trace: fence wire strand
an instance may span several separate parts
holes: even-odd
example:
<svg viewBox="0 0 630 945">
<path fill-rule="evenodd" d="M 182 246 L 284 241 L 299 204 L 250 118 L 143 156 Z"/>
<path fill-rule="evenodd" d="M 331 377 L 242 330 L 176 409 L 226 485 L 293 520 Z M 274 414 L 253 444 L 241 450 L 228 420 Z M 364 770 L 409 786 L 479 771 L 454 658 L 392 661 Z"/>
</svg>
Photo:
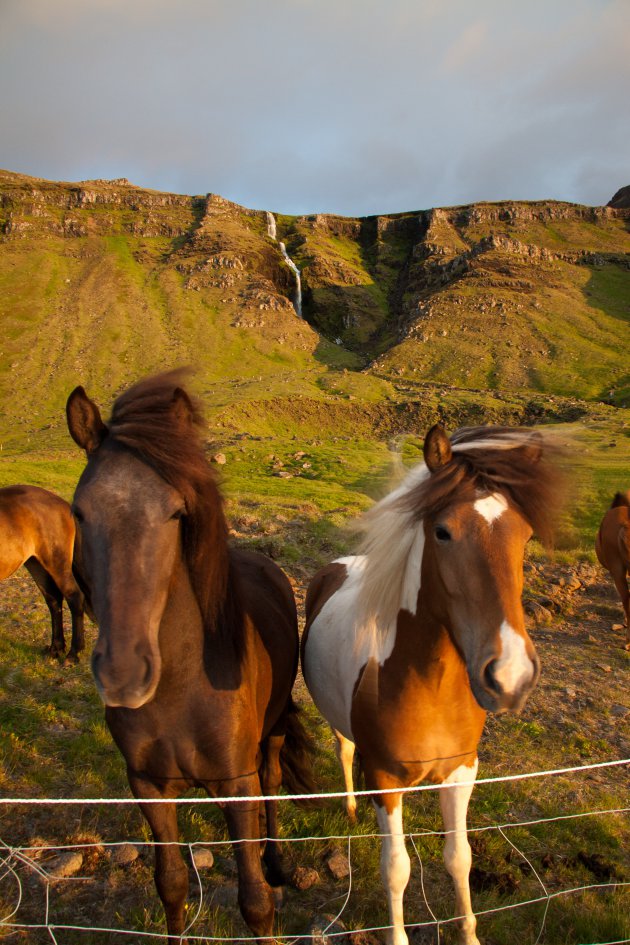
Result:
<svg viewBox="0 0 630 945">
<path fill-rule="evenodd" d="M 0 919 L 0 927 L 16 931 L 29 930 L 44 930 L 55 945 L 59 945 L 55 932 L 105 933 L 145 940 L 155 939 L 164 940 L 164 933 L 58 923 L 51 916 L 51 888 L 60 882 L 85 881 L 91 877 L 57 877 L 34 858 L 46 853 L 79 850 L 118 848 L 131 841 L 120 841 L 64 844 L 53 846 L 39 844 L 21 847 L 10 846 L 0 839 L 0 882 L 12 878 L 16 883 L 16 901 L 10 913 Z M 550 904 L 555 900 L 593 890 L 610 891 L 630 887 L 630 882 L 620 881 L 590 884 L 549 892 L 530 860 L 507 835 L 506 831 L 558 822 L 630 813 L 630 806 L 567 814 L 516 822 L 468 827 L 468 833 L 480 833 L 495 830 L 528 865 L 541 888 L 543 895 L 522 901 L 475 912 L 477 917 L 485 916 L 544 903 L 544 911 L 535 945 L 541 941 Z M 277 940 L 293 945 L 301 939 L 331 939 L 358 934 L 385 932 L 393 928 L 389 925 L 339 931 L 333 930 L 348 906 L 353 889 L 352 844 L 357 841 L 382 838 L 384 834 L 372 833 L 282 838 L 282 843 L 291 843 L 343 841 L 347 842 L 348 878 L 347 890 L 335 899 L 343 899 L 341 908 L 324 929 L 313 934 L 274 935 Z M 169 941 L 210 942 L 223 943 L 256 942 L 255 936 L 194 935 L 194 929 L 202 913 L 204 901 L 203 882 L 194 855 L 196 847 L 232 846 L 236 843 L 261 843 L 260 838 L 233 840 L 181 842 L 177 846 L 188 849 L 199 891 L 199 903 L 182 936 L 168 936 Z M 14 921 L 23 903 L 23 885 L 18 871 L 20 866 L 34 873 L 45 886 L 44 923 L 27 924 Z M 444 837 L 452 831 L 438 830 L 425 830 L 406 833 L 420 863 L 421 887 L 425 905 L 432 920 L 405 924 L 408 929 L 423 929 L 435 927 L 439 943 L 441 927 L 459 922 L 463 917 L 438 918 L 429 904 L 424 885 L 423 863 L 416 841 L 424 837 Z M 630 758 L 617 761 L 477 780 L 477 785 L 526 779 L 629 765 Z M 136 804 L 136 799 L 64 799 L 0 798 L 1 805 L 65 805 Z M 410 789 L 378 792 L 370 791 L 355 792 L 355 796 L 372 796 L 377 793 L 410 793 L 425 790 L 441 790 L 446 785 L 420 785 Z M 176 799 L 179 803 L 198 804 L 245 800 L 238 797 L 224 799 L 198 797 Z M 347 792 L 332 792 L 313 796 L 325 799 L 347 797 Z M 587 945 L 626 945 L 630 938 L 626 938 Z M 278 800 L 303 799 L 314 795 L 278 795 Z M 139 840 L 135 845 L 149 848 L 165 844 Z M 246 797 L 249 802 L 268 799 L 263 796 L 258 798 Z"/>
</svg>

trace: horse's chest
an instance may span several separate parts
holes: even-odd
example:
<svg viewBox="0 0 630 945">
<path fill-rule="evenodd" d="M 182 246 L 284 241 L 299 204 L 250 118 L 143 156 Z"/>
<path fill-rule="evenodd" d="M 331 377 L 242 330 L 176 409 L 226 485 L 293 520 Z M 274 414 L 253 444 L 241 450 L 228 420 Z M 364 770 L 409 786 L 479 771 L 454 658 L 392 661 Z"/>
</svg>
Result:
<svg viewBox="0 0 630 945">
<path fill-rule="evenodd" d="M 368 666 L 354 695 L 351 720 L 355 743 L 367 768 L 387 773 L 401 783 L 409 784 L 426 779 L 441 781 L 455 768 L 475 757 L 486 713 L 476 703 L 464 675 L 453 682 L 449 672 L 437 661 L 432 674 L 420 676 L 412 667 L 389 678 L 386 665 L 377 672 Z"/>
<path fill-rule="evenodd" d="M 208 701 L 179 702 L 161 705 L 159 700 L 139 710 L 109 709 L 106 716 L 113 737 L 132 771 L 154 780 L 168 780 L 181 779 L 190 783 L 203 783 L 211 790 L 212 784 L 228 780 L 245 771 L 256 771 L 259 735 L 251 708 L 238 697 L 231 698 L 229 693 Z"/>
</svg>

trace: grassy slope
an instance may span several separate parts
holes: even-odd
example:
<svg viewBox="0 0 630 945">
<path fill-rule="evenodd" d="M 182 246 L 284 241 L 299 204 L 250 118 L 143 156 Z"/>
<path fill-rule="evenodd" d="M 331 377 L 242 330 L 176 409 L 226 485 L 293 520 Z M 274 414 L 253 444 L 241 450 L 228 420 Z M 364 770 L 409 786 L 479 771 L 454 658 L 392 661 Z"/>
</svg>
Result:
<svg viewBox="0 0 630 945">
<path fill-rule="evenodd" d="M 82 382 L 107 411 L 115 392 L 146 371 L 192 361 L 199 369 L 195 383 L 208 408 L 211 438 L 228 456 L 222 475 L 235 540 L 271 554 L 291 573 L 298 590 L 318 566 L 351 546 L 345 523 L 385 492 L 398 463 L 418 462 L 424 428 L 439 417 L 449 420 L 513 417 L 532 398 L 545 407 L 557 393 L 594 398 L 623 379 L 628 290 L 627 272 L 616 266 L 580 267 L 555 261 L 539 271 L 489 252 L 467 278 L 448 288 L 432 304 L 470 331 L 455 337 L 456 327 L 426 343 L 404 341 L 371 373 L 357 372 L 357 356 L 317 335 L 282 305 L 282 273 L 274 291 L 280 307 L 260 310 L 258 292 L 274 295 L 269 259 L 279 256 L 260 219 L 230 211 L 202 223 L 181 206 L 172 212 L 193 237 L 128 233 L 134 215 L 126 210 L 85 210 L 108 217 L 108 230 L 70 239 L 52 235 L 8 239 L 0 244 L 0 296 L 3 300 L 2 391 L 0 485 L 23 480 L 44 485 L 70 498 L 84 461 L 63 428 L 63 406 L 69 389 Z M 49 629 L 43 607 L 27 577 L 15 576 L 0 589 L 0 727 L 2 792 L 86 796 L 127 793 L 122 761 L 109 740 L 87 665 L 64 669 L 38 660 Z M 483 747 L 485 773 L 619 757 L 617 743 L 599 728 L 612 703 L 623 701 L 627 657 L 598 630 L 598 651 L 573 641 L 565 674 L 559 669 L 521 718 L 492 724 Z M 358 347 L 376 330 L 381 341 L 391 329 L 394 271 L 408 260 L 408 237 L 390 233 L 368 247 L 347 233 L 320 232 L 313 244 L 298 244 L 308 224 L 279 218 L 279 232 L 301 265 L 319 253 L 322 306 L 332 291 L 341 320 L 349 297 L 362 326 Z M 582 418 L 555 428 L 568 447 L 574 482 L 556 562 L 593 561 L 593 534 L 614 490 L 626 486 L 630 464 L 630 411 L 581 404 Z M 59 892 L 57 913 L 90 922 L 95 914 L 147 931 L 162 928 L 146 859 L 129 875 L 99 856 L 87 870 L 99 892 Z M 475 824 L 624 805 L 624 785 L 618 777 L 597 782 L 564 780 L 546 789 L 530 786 L 478 790 L 472 811 Z M 517 835 L 539 870 L 545 849 L 553 856 L 544 878 L 555 889 L 594 880 L 586 869 L 572 862 L 579 850 L 598 853 L 621 874 L 627 829 L 623 821 L 607 818 Z M 3 815 L 2 834 L 12 842 L 146 837 L 137 811 L 118 811 L 107 816 L 88 810 L 76 817 Z M 545 940 L 556 945 L 610 940 L 625 930 L 622 896 L 590 894 L 553 903 Z M 476 892 L 477 909 L 539 894 L 535 885 L 497 837 L 476 849 L 476 863 L 509 884 Z M 626 251 L 624 231 L 560 221 L 544 226 L 530 221 L 517 239 L 551 247 Z M 351 901 L 353 923 L 384 921 L 376 843 L 353 840 L 358 896 Z M 284 808 L 282 829 L 289 835 L 344 835 L 348 830 L 337 807 L 312 815 Z M 239 254 L 245 245 L 265 273 L 246 272 L 227 287 L 198 266 L 216 252 Z M 569 673 L 572 685 L 607 695 L 578 729 L 575 714 L 553 721 Z M 304 900 L 290 893 L 290 910 L 280 921 L 292 933 L 343 891 L 327 883 Z M 450 898 L 435 837 L 422 841 L 430 898 L 442 916 L 449 914 Z M 189 840 L 225 838 L 220 817 L 188 811 L 182 815 L 183 836 Z M 328 735 L 311 708 L 309 721 L 323 751 L 319 770 L 323 788 L 332 790 L 340 784 Z M 407 823 L 412 831 L 440 827 L 436 804 L 427 798 L 412 803 Z M 456 254 L 487 232 L 444 225 L 440 238 Z M 216 935 L 242 930 L 234 909 L 204 908 Z M 515 918 L 484 920 L 489 942 L 513 942 Z M 507 326 L 496 325 L 475 307 L 491 296 L 505 301 Z M 541 912 L 534 906 L 517 919 L 522 934 L 536 940 Z M 297 858 L 324 871 L 320 841 L 304 845 Z M 410 920 L 424 918 L 415 867 L 407 912 Z M 562 650 L 570 628 L 554 625 L 539 645 Z M 215 871 L 210 888 L 230 882 L 229 859 Z M 364 808 L 357 831 L 373 832 L 373 815 Z M 597 663 L 606 661 L 615 672 L 600 678 Z M 379 426 L 374 417 L 389 411 L 389 423 Z M 544 346 L 557 352 L 555 360 L 538 352 Z M 571 617 L 578 629 L 586 618 L 578 613 Z M 619 610 L 609 596 L 610 620 Z M 533 560 L 544 560 L 540 549 L 532 547 Z M 0 894 L 13 902 L 5 883 Z"/>
</svg>

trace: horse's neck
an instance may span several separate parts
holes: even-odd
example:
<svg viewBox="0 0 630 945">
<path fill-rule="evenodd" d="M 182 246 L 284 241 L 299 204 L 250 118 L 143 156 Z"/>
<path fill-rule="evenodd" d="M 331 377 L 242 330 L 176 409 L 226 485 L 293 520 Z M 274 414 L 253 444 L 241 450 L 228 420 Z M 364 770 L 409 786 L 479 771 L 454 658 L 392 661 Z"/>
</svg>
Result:
<svg viewBox="0 0 630 945">
<path fill-rule="evenodd" d="M 196 675 L 203 675 L 214 688 L 232 688 L 239 685 L 241 674 L 241 666 L 227 642 L 220 634 L 214 634 L 205 628 L 199 604 L 193 588 L 189 572 L 183 557 L 177 563 L 172 577 L 168 598 L 159 632 L 159 642 L 163 665 L 163 673 L 175 678 L 185 677 L 192 682 Z M 244 641 L 244 656 L 248 651 L 248 642 Z"/>
</svg>

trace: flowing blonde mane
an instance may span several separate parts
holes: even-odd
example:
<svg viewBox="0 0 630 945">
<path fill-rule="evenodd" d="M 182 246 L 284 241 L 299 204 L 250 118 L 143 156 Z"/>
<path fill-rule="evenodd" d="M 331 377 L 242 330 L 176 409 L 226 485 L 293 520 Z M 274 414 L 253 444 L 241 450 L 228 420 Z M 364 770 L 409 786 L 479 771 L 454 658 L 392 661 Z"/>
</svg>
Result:
<svg viewBox="0 0 630 945">
<path fill-rule="evenodd" d="M 395 632 L 398 613 L 402 607 L 410 609 L 405 586 L 418 580 L 424 542 L 423 518 L 427 513 L 436 512 L 455 501 L 473 501 L 481 494 L 500 493 L 511 500 L 542 540 L 548 543 L 552 540 L 553 512 L 559 505 L 559 484 L 557 470 L 548 460 L 549 453 L 555 451 L 539 433 L 524 428 L 476 427 L 459 429 L 451 438 L 453 457 L 449 463 L 432 474 L 423 461 L 412 469 L 399 487 L 369 510 L 357 524 L 363 535 L 359 550 L 365 557 L 359 604 L 358 633 L 363 642 L 368 636 L 382 640 Z"/>
</svg>

